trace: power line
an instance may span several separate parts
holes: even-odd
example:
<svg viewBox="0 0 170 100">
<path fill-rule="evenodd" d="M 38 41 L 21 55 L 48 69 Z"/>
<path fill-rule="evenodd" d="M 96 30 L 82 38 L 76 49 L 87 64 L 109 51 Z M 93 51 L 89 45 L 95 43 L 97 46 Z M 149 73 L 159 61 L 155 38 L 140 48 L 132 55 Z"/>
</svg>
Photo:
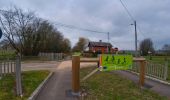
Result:
<svg viewBox="0 0 170 100">
<path fill-rule="evenodd" d="M 68 28 L 73 29 L 84 31 L 92 32 L 97 33 L 107 33 L 109 32 L 105 32 L 93 30 L 85 28 L 78 27 L 73 25 L 64 24 L 59 22 L 56 22 L 55 25 L 59 25 L 59 26 Z"/>
<path fill-rule="evenodd" d="M 137 38 L 137 29 L 136 25 L 137 27 L 136 23 L 136 19 L 135 21 L 132 15 L 129 11 L 124 3 L 120 0 L 119 0 L 122 5 L 129 16 L 134 23 L 135 24 L 131 24 L 135 26 L 135 55 L 137 58 L 138 52 L 137 48 L 138 50 L 138 46 L 137 41 L 138 43 Z"/>
<path fill-rule="evenodd" d="M 120 42 L 116 42 L 111 39 L 110 40 L 111 42 L 115 44 L 118 44 Z"/>
<path fill-rule="evenodd" d="M 143 32 L 140 27 L 139 25 L 137 26 L 138 30 L 143 37 L 146 38 L 146 37 L 143 33 Z"/>
<path fill-rule="evenodd" d="M 132 15 L 127 8 L 127 6 L 121 1 L 123 0 L 119 0 L 124 8 L 131 19 L 133 21 L 135 21 L 134 17 Z M 137 28 L 141 35 L 145 38 L 147 37 L 142 33 L 142 32 L 139 26 L 139 23 L 137 27 Z"/>
<path fill-rule="evenodd" d="M 105 33 L 105 34 L 109 32 L 98 31 L 96 30 L 86 29 L 88 28 L 83 28 L 72 25 L 65 24 L 63 23 L 57 22 L 53 24 L 58 25 L 59 25 L 59 26 L 68 28 L 73 29 L 84 31 L 86 31 L 96 33 Z M 0 9 L 0 12 L 5 12 L 12 13 L 14 12 L 3 10 Z M 109 33 L 108 36 L 109 38 Z"/>
<path fill-rule="evenodd" d="M 122 1 L 123 0 L 119 0 L 122 5 L 129 16 L 133 22 L 134 21 L 135 21 L 132 15 L 129 11 L 126 6 Z"/>
<path fill-rule="evenodd" d="M 81 28 L 76 26 L 66 24 L 58 22 L 56 23 L 55 24 L 55 25 L 59 25 L 59 26 L 68 28 L 72 29 L 76 29 L 79 30 L 92 32 L 97 33 L 107 33 L 109 32 L 105 32 L 93 30 L 85 28 Z M 3 10 L 0 9 L 0 12 L 5 12 L 12 13 L 14 12 Z"/>
<path fill-rule="evenodd" d="M 57 22 L 53 24 L 58 25 L 59 25 L 59 26 L 68 28 L 73 29 L 84 31 L 86 31 L 96 33 L 102 33 L 106 34 L 107 33 L 108 37 L 108 43 L 109 41 L 110 37 L 109 39 L 110 35 L 109 32 L 106 32 L 98 31 L 85 28 L 78 27 L 73 25 L 64 24 L 59 22 Z"/>
<path fill-rule="evenodd" d="M 55 25 L 59 25 L 59 26 L 68 28 L 73 29 L 84 31 L 86 31 L 96 33 L 109 33 L 107 32 L 100 31 L 88 29 L 87 28 L 83 28 L 72 25 L 64 24 L 65 23 L 56 22 Z M 1 12 L 13 13 L 14 12 L 3 10 L 0 9 L 0 13 Z M 109 35 L 108 36 L 109 38 Z"/>
</svg>

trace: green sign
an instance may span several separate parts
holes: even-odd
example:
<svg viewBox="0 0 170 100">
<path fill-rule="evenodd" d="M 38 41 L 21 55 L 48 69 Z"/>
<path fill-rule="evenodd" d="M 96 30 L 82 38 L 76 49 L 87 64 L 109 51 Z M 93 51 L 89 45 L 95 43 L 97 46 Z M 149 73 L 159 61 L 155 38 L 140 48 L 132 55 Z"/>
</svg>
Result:
<svg viewBox="0 0 170 100">
<path fill-rule="evenodd" d="M 120 70 L 124 70 L 131 69 L 132 65 L 132 57 L 133 59 L 132 55 L 115 55 L 107 54 L 103 54 L 102 56 L 101 54 L 100 61 L 100 65 L 101 69 L 99 70 L 104 71 Z"/>
</svg>

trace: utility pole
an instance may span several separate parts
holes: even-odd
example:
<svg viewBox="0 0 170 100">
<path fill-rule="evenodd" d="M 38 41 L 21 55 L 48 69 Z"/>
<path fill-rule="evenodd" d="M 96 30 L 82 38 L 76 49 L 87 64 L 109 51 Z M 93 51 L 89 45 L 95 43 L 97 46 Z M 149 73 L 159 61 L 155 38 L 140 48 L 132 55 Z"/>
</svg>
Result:
<svg viewBox="0 0 170 100">
<path fill-rule="evenodd" d="M 136 58 L 138 54 L 137 45 L 137 32 L 136 25 L 136 21 L 134 21 L 135 31 L 135 54 Z"/>
<path fill-rule="evenodd" d="M 107 44 L 107 50 L 109 54 L 109 46 Z M 107 33 L 108 37 L 108 44 L 109 42 L 109 32 Z"/>
<path fill-rule="evenodd" d="M 110 40 L 109 35 L 109 31 L 108 34 L 108 44 L 109 42 L 109 38 Z"/>
</svg>

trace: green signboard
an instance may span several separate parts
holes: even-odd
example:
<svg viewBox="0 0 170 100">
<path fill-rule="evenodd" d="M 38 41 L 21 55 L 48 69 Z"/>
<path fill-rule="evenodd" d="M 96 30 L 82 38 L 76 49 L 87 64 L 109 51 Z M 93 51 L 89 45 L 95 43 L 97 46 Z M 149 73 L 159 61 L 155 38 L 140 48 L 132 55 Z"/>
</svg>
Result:
<svg viewBox="0 0 170 100">
<path fill-rule="evenodd" d="M 133 59 L 132 55 L 114 55 L 108 54 L 104 54 L 100 56 L 100 69 L 101 71 L 105 71 L 120 70 L 124 70 L 131 69 L 132 65 L 132 57 Z"/>
</svg>

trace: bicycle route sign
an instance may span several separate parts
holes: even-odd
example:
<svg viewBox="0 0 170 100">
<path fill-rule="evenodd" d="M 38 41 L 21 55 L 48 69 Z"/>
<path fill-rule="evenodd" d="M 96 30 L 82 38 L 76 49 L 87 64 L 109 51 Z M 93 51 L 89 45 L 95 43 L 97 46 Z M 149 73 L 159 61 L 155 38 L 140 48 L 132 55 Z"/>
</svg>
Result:
<svg viewBox="0 0 170 100">
<path fill-rule="evenodd" d="M 102 54 L 100 57 L 100 71 L 105 71 L 120 70 L 124 70 L 131 69 L 132 67 L 133 58 L 132 55 L 118 55 L 106 54 Z"/>
</svg>

